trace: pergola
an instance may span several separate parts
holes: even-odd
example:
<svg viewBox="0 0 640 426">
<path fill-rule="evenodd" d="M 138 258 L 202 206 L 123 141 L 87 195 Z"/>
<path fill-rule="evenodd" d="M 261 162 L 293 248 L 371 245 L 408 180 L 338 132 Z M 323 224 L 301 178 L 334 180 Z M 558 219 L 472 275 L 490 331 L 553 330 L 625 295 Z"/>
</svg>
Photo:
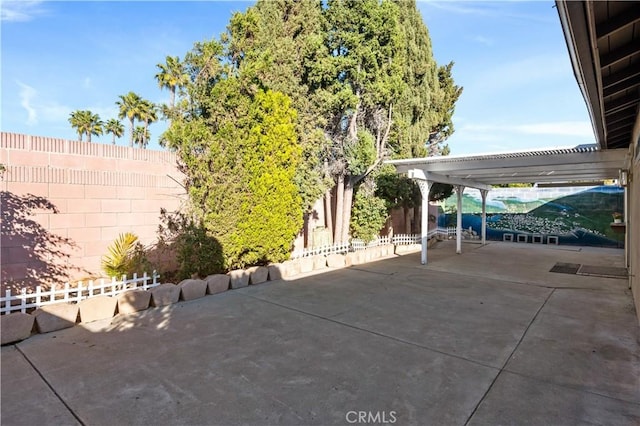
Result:
<svg viewBox="0 0 640 426">
<path fill-rule="evenodd" d="M 456 252 L 461 254 L 462 216 L 462 194 L 466 187 L 479 189 L 482 197 L 482 244 L 486 244 L 486 196 L 492 185 L 511 183 L 531 183 L 583 181 L 591 181 L 618 178 L 620 170 L 624 168 L 628 149 L 615 149 L 601 150 L 595 145 L 586 145 L 573 148 L 558 148 L 542 150 L 463 156 L 434 157 L 394 160 L 386 161 L 395 166 L 398 173 L 405 173 L 419 184 L 422 196 L 421 233 L 422 250 L 421 263 L 427 264 L 428 198 L 431 185 L 436 182 L 454 185 L 457 196 L 457 217 Z"/>
</svg>

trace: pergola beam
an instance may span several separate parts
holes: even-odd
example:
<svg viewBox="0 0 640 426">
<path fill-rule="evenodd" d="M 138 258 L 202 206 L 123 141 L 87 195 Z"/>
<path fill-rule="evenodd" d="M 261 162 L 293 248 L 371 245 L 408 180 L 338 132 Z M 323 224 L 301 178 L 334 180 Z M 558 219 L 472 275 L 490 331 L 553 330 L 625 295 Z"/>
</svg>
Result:
<svg viewBox="0 0 640 426">
<path fill-rule="evenodd" d="M 478 155 L 466 157 L 433 157 L 418 159 L 392 160 L 387 163 L 394 165 L 399 173 L 408 173 L 413 178 L 482 189 L 490 189 L 490 185 L 512 183 L 558 182 L 600 180 L 617 178 L 619 169 L 623 167 L 628 150 L 624 149 L 613 149 L 601 151 L 573 152 L 560 149 L 554 150 L 487 155 Z"/>
<path fill-rule="evenodd" d="M 435 173 L 457 174 L 458 170 L 498 170 L 505 167 L 522 169 L 527 168 L 547 167 L 567 165 L 578 166 L 582 168 L 585 163 L 596 165 L 600 165 L 613 162 L 617 163 L 623 160 L 629 150 L 623 149 L 576 153 L 554 154 L 552 149 L 548 155 L 528 155 L 499 158 L 492 156 L 486 158 L 471 156 L 465 158 L 447 157 L 431 157 L 419 159 L 395 160 L 387 162 L 405 170 L 412 168 L 419 168 Z"/>
<path fill-rule="evenodd" d="M 404 171 L 402 166 L 398 166 L 398 171 L 401 172 L 406 171 L 409 178 L 418 179 L 453 185 L 459 185 L 481 189 L 490 190 L 492 186 L 468 179 L 463 179 L 434 173 L 418 168 L 409 168 Z"/>
</svg>

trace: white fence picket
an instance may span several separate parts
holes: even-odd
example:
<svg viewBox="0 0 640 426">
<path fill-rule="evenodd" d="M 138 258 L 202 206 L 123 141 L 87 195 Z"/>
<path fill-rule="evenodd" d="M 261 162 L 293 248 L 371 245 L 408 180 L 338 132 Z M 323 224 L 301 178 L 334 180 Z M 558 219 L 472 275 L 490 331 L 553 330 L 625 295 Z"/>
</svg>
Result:
<svg viewBox="0 0 640 426">
<path fill-rule="evenodd" d="M 58 303 L 73 302 L 77 303 L 84 299 L 100 295 L 109 296 L 115 296 L 131 289 L 141 288 L 146 290 L 160 285 L 156 271 L 155 270 L 150 278 L 146 272 L 140 279 L 135 273 L 132 279 L 127 280 L 125 275 L 122 280 L 117 282 L 114 277 L 109 283 L 102 279 L 97 283 L 91 280 L 86 286 L 81 280 L 73 288 L 69 282 L 65 283 L 64 288 L 59 289 L 54 285 L 48 290 L 43 290 L 41 286 L 37 286 L 34 293 L 28 293 L 26 288 L 23 288 L 18 295 L 12 295 L 11 289 L 5 290 L 5 297 L 0 297 L 0 314 L 7 314 L 17 311 L 25 313 L 29 309 Z"/>
</svg>

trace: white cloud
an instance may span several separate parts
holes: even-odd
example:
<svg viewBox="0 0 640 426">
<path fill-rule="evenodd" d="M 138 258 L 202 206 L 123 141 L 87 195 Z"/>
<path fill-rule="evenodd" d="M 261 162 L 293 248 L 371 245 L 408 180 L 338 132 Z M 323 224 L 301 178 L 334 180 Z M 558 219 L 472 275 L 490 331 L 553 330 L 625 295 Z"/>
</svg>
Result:
<svg viewBox="0 0 640 426">
<path fill-rule="evenodd" d="M 41 105 L 37 105 L 36 107 L 43 121 L 55 123 L 66 123 L 69 118 L 72 109 L 67 106 L 56 103 L 58 102 L 53 102 L 49 101 Z"/>
<path fill-rule="evenodd" d="M 0 4 L 0 20 L 4 22 L 24 22 L 29 21 L 46 12 L 42 5 L 45 1 L 33 0 L 3 0 Z"/>
<path fill-rule="evenodd" d="M 72 111 L 77 110 L 89 110 L 99 115 L 102 120 L 105 121 L 111 118 L 117 118 L 118 113 L 118 109 L 115 104 L 106 106 L 100 105 L 80 105 L 76 108 L 72 108 L 53 99 L 47 99 L 40 94 L 36 88 L 19 81 L 17 83 L 20 87 L 19 93 L 21 105 L 27 112 L 27 117 L 26 124 L 30 126 L 47 123 L 66 123 Z"/>
<path fill-rule="evenodd" d="M 16 81 L 20 88 L 19 94 L 21 106 L 26 110 L 27 114 L 26 125 L 33 126 L 45 122 L 49 122 L 53 123 L 60 122 L 66 122 L 72 109 L 70 108 L 53 101 L 43 99 L 36 88 L 22 82 Z"/>
<path fill-rule="evenodd" d="M 38 115 L 36 110 L 33 106 L 32 103 L 37 95 L 37 91 L 32 87 L 23 83 L 18 81 L 17 83 L 20 87 L 20 91 L 19 93 L 21 106 L 27 111 L 27 119 L 26 124 L 30 126 L 36 125 L 38 122 Z"/>
<path fill-rule="evenodd" d="M 85 77 L 82 82 L 82 87 L 85 89 L 90 89 L 92 86 L 92 81 L 90 77 Z"/>
</svg>

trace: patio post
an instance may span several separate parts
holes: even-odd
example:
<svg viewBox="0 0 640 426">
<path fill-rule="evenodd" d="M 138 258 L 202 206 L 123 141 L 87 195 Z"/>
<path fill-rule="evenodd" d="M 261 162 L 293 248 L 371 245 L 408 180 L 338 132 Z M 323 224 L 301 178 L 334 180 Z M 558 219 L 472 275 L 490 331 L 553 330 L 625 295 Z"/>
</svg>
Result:
<svg viewBox="0 0 640 426">
<path fill-rule="evenodd" d="M 482 199 L 482 216 L 481 235 L 482 245 L 486 245 L 486 199 L 488 191 L 488 190 L 481 189 L 480 191 Z"/>
<path fill-rule="evenodd" d="M 457 194 L 457 218 L 456 241 L 456 253 L 461 255 L 461 249 L 462 227 L 462 195 L 464 191 L 465 187 L 462 185 L 455 185 L 455 189 Z"/>
<path fill-rule="evenodd" d="M 422 201 L 421 206 L 421 264 L 426 265 L 427 262 L 428 227 L 429 209 L 429 195 L 431 187 L 433 183 L 429 180 L 417 179 L 417 182 L 420 189 Z"/>
</svg>

